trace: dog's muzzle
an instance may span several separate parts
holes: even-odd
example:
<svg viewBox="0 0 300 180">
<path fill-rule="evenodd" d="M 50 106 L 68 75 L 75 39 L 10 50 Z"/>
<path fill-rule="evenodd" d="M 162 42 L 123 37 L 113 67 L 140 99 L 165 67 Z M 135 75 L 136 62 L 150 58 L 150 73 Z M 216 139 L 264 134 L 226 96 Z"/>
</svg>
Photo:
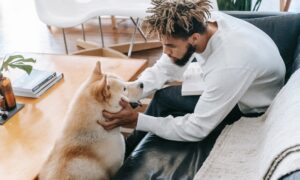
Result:
<svg viewBox="0 0 300 180">
<path fill-rule="evenodd" d="M 129 102 L 129 104 L 130 104 L 132 108 L 137 108 L 138 106 L 142 107 L 142 103 L 139 101 L 135 102 Z"/>
</svg>

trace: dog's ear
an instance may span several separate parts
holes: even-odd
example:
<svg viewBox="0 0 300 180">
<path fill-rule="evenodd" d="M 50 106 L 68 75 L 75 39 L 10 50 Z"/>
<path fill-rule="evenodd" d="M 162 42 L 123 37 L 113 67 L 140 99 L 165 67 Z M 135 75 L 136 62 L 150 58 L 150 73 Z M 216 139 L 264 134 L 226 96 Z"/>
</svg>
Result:
<svg viewBox="0 0 300 180">
<path fill-rule="evenodd" d="M 100 61 L 97 61 L 96 65 L 94 69 L 93 73 L 97 75 L 102 75 L 101 65 Z"/>
<path fill-rule="evenodd" d="M 103 87 L 102 94 L 103 96 L 105 101 L 111 97 L 110 88 L 110 86 L 107 81 L 107 76 L 104 77 L 105 84 L 104 89 Z"/>
<path fill-rule="evenodd" d="M 97 81 L 94 85 L 92 89 L 92 93 L 99 102 L 101 102 L 106 101 L 109 97 L 110 99 L 110 90 L 109 90 L 110 88 L 107 82 L 107 77 L 105 74 L 100 81 L 101 82 Z"/>
</svg>

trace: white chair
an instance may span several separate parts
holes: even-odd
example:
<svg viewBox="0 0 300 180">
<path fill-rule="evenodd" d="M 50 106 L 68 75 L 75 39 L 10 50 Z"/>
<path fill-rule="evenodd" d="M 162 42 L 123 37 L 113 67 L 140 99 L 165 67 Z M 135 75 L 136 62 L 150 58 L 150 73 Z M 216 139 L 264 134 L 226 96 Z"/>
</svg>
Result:
<svg viewBox="0 0 300 180">
<path fill-rule="evenodd" d="M 57 27 L 62 28 L 66 52 L 68 52 L 64 28 L 68 28 L 76 26 L 81 24 L 94 17 L 99 17 L 99 24 L 102 31 L 101 24 L 101 20 L 100 16 L 106 15 L 123 16 L 131 17 L 131 18 L 136 26 L 135 31 L 136 33 L 137 29 L 142 35 L 146 42 L 146 38 L 139 27 L 139 18 L 142 18 L 146 16 L 146 10 L 150 5 L 151 0 L 35 0 L 36 9 L 39 17 L 44 23 L 48 25 Z M 103 50 L 109 50 L 110 53 L 114 53 L 114 50 L 119 50 L 115 53 L 118 55 L 125 51 L 126 47 L 128 47 L 129 55 L 130 56 L 132 50 L 140 50 L 145 47 L 145 42 L 137 44 L 133 47 L 135 32 L 132 37 L 131 45 L 126 44 L 110 47 L 114 49 L 113 50 L 106 48 Z M 100 46 L 91 43 L 87 43 L 83 41 L 78 41 L 79 46 L 91 48 L 92 47 L 98 47 Z M 147 42 L 147 47 L 160 47 L 161 43 L 157 41 L 155 42 Z M 104 48 L 103 35 L 101 30 L 102 41 L 102 48 Z M 137 18 L 137 21 L 134 21 L 133 18 Z"/>
</svg>

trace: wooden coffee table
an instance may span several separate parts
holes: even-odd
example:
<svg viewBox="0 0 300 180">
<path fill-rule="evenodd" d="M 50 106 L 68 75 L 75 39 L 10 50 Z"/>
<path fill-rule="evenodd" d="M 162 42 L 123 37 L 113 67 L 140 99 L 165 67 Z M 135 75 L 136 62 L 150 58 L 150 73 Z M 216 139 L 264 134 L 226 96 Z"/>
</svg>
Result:
<svg viewBox="0 0 300 180">
<path fill-rule="evenodd" d="M 35 68 L 59 71 L 64 73 L 64 78 L 52 87 L 38 99 L 34 99 L 17 97 L 17 102 L 24 103 L 25 107 L 16 114 L 2 126 L 0 126 L 0 179 L 12 179 L 19 180 L 32 179 L 39 171 L 51 150 L 57 137 L 61 131 L 63 123 L 63 119 L 67 110 L 68 105 L 74 94 L 82 83 L 92 71 L 97 61 L 100 61 L 104 72 L 117 74 L 125 80 L 133 80 L 147 65 L 146 60 L 122 59 L 104 58 L 100 57 L 80 56 L 53 55 L 41 54 L 27 54 L 24 56 L 36 58 L 37 62 L 34 66 Z"/>
</svg>

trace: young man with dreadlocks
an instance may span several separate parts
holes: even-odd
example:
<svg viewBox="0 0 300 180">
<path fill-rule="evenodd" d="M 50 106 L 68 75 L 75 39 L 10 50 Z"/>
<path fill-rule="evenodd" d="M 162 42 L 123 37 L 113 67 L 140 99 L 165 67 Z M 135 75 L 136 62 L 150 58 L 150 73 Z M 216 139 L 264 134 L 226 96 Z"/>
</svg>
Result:
<svg viewBox="0 0 300 180">
<path fill-rule="evenodd" d="M 258 115 L 264 113 L 277 93 L 284 84 L 285 66 L 277 47 L 270 37 L 254 26 L 246 22 L 220 12 L 209 11 L 210 5 L 208 0 L 152 0 L 153 7 L 148 10 L 151 16 L 146 17 L 145 22 L 148 26 L 149 33 L 159 33 L 163 46 L 163 54 L 156 64 L 143 72 L 137 81 L 144 83 L 144 96 L 156 92 L 154 97 L 145 114 L 135 112 L 125 100 L 119 103 L 125 108 L 117 113 L 103 112 L 107 120 L 103 125 L 105 129 L 109 130 L 119 126 L 135 127 L 137 131 L 127 139 L 128 153 L 145 134 L 143 132 L 150 132 L 162 138 L 177 141 L 202 141 L 210 137 L 213 143 L 225 125 L 236 121 L 242 115 Z M 195 65 L 200 66 L 204 83 L 205 89 L 201 96 L 181 96 L 181 86 L 175 86 L 161 89 L 165 83 L 174 80 L 180 79 L 193 58 L 199 61 Z"/>
</svg>

